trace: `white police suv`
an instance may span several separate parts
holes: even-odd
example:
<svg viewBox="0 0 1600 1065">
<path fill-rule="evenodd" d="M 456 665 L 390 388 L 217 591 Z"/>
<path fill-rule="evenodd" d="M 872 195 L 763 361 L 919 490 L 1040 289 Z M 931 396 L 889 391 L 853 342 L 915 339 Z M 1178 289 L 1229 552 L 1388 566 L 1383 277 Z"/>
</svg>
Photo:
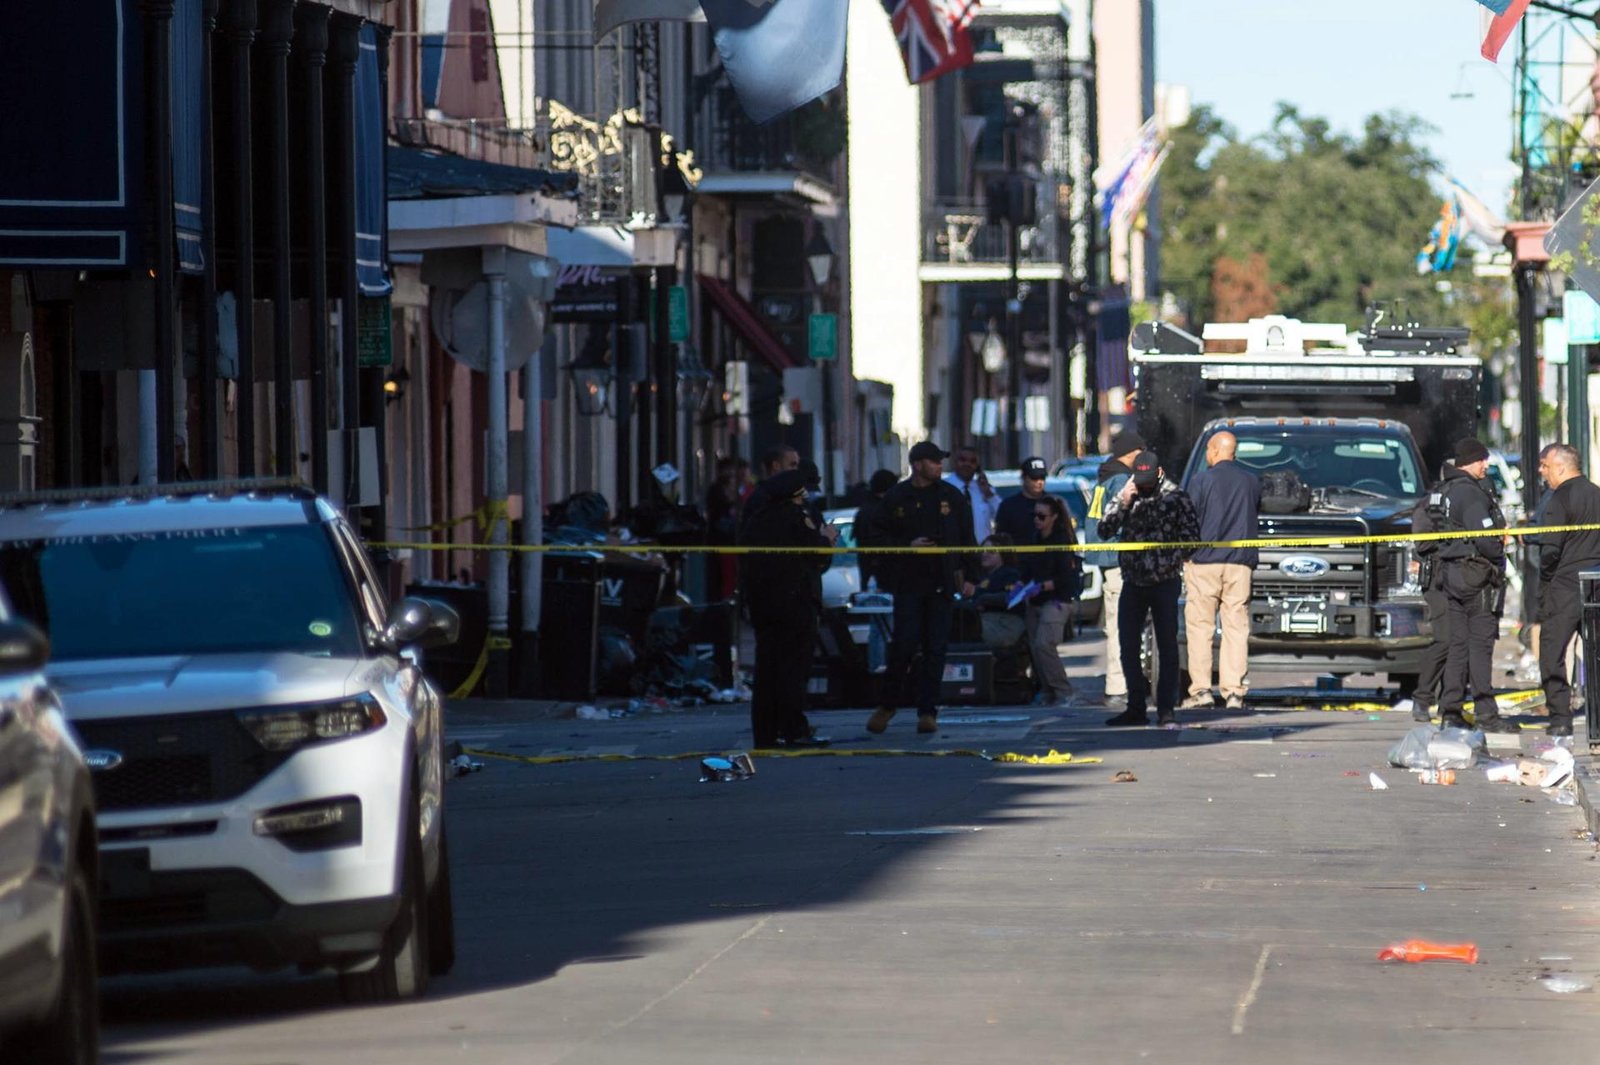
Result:
<svg viewBox="0 0 1600 1065">
<path fill-rule="evenodd" d="M 403 599 L 391 610 L 356 536 L 334 506 L 304 487 L 241 482 L 0 496 L 0 579 L 19 613 L 48 632 L 53 650 L 48 670 L 93 771 L 100 849 L 100 966 L 106 972 L 244 963 L 260 970 L 333 968 L 353 1001 L 414 996 L 454 962 L 453 923 L 442 795 L 441 699 L 416 662 L 419 649 L 454 640 L 460 622 L 450 607 L 424 599 Z"/>
</svg>

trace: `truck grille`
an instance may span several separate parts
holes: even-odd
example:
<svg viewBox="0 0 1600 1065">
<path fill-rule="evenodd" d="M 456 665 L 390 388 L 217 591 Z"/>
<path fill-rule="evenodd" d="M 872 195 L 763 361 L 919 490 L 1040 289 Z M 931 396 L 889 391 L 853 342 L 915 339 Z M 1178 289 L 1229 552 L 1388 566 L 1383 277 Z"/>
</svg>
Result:
<svg viewBox="0 0 1600 1065">
<path fill-rule="evenodd" d="M 1252 601 L 1261 602 L 1312 597 L 1324 598 L 1350 605 L 1365 605 L 1369 602 L 1368 555 L 1365 545 L 1346 546 L 1262 548 L 1252 582 Z M 1299 519 L 1276 516 L 1261 519 L 1262 536 L 1291 537 L 1312 537 L 1365 536 L 1369 531 L 1365 522 L 1357 520 Z M 1292 578 L 1279 567 L 1284 560 L 1302 556 L 1319 559 L 1329 567 L 1325 573 L 1311 578 Z"/>
<path fill-rule="evenodd" d="M 95 772 L 93 780 L 98 808 L 103 811 L 171 807 L 229 800 L 243 794 L 285 761 L 288 754 L 270 752 L 261 747 L 230 712 L 73 722 L 86 748 L 114 751 L 124 759 L 116 768 Z"/>
</svg>

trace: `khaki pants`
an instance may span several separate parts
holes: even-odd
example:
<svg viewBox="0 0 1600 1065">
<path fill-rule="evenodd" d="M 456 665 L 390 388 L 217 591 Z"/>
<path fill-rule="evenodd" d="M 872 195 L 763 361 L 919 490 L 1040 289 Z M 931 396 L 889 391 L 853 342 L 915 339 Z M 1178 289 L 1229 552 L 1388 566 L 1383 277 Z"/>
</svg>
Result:
<svg viewBox="0 0 1600 1065">
<path fill-rule="evenodd" d="M 1105 694 L 1109 697 L 1126 697 L 1127 689 L 1122 667 L 1118 628 L 1119 605 L 1123 584 L 1120 567 L 1112 566 L 1102 570 L 1102 623 L 1105 633 L 1107 669 L 1105 684 Z"/>
<path fill-rule="evenodd" d="M 1213 638 L 1219 613 L 1221 618 L 1221 645 L 1218 666 L 1219 687 L 1223 698 L 1243 697 L 1247 690 L 1249 619 L 1248 608 L 1251 586 L 1251 567 L 1242 564 L 1220 563 L 1191 564 L 1185 564 L 1186 605 L 1185 609 L 1190 697 L 1210 697 L 1213 660 Z"/>
<path fill-rule="evenodd" d="M 1059 652 L 1059 645 L 1063 640 L 1070 609 L 1069 603 L 1050 601 L 1040 605 L 1028 604 L 1026 616 L 1030 653 L 1034 669 L 1034 676 L 1051 700 L 1064 700 L 1072 695 L 1073 689 L 1065 670 Z"/>
</svg>

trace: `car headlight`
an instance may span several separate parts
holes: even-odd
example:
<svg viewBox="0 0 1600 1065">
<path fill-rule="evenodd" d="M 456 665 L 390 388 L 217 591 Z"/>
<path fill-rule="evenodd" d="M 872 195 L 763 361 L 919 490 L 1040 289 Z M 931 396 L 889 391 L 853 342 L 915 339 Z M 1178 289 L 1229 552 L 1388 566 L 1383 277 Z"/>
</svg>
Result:
<svg viewBox="0 0 1600 1065">
<path fill-rule="evenodd" d="M 340 739 L 377 729 L 387 720 L 375 697 L 365 694 L 332 702 L 243 711 L 237 715 L 240 722 L 259 744 L 268 751 L 279 752 L 291 751 L 307 745 Z"/>
<path fill-rule="evenodd" d="M 1421 584 L 1421 564 L 1416 552 L 1416 545 L 1410 541 L 1390 548 L 1389 561 L 1386 577 L 1387 591 L 1392 596 L 1420 596 L 1423 591 Z"/>
</svg>

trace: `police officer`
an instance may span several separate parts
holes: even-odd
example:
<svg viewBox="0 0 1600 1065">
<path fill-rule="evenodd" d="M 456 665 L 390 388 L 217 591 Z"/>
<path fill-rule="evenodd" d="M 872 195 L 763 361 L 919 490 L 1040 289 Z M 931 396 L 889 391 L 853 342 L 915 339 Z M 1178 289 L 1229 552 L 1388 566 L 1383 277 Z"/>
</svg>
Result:
<svg viewBox="0 0 1600 1065">
<path fill-rule="evenodd" d="M 1551 532 L 1540 537 L 1539 659 L 1549 717 L 1547 733 L 1557 736 L 1572 736 L 1573 720 L 1566 662 L 1568 646 L 1577 631 L 1581 613 L 1579 572 L 1600 565 L 1600 531 Z M 1542 449 L 1538 471 L 1553 492 L 1543 511 L 1542 525 L 1555 526 L 1600 524 L 1600 488 L 1583 476 L 1577 451 L 1566 444 L 1554 444 Z"/>
<path fill-rule="evenodd" d="M 1414 545 L 1419 564 L 1419 584 L 1423 592 L 1426 619 L 1429 623 L 1433 641 L 1425 652 L 1412 696 L 1412 720 L 1425 723 L 1431 719 L 1430 709 L 1438 703 L 1449 646 L 1449 620 L 1448 601 L 1442 586 L 1442 565 L 1439 559 L 1440 540 L 1421 540 Z M 1433 497 L 1431 492 L 1418 503 L 1412 514 L 1412 530 L 1416 533 L 1436 533 L 1430 503 Z M 1443 482 L 1434 487 L 1435 492 L 1442 490 Z"/>
<path fill-rule="evenodd" d="M 894 596 L 893 635 L 888 666 L 883 682 L 882 703 L 866 724 L 869 732 L 883 733 L 892 719 L 919 654 L 912 692 L 918 711 L 918 733 L 937 733 L 937 704 L 952 621 L 955 596 L 972 587 L 962 580 L 967 558 L 959 552 L 943 552 L 936 555 L 885 555 L 879 578 Z M 892 546 L 973 548 L 973 519 L 962 492 L 940 478 L 947 453 L 926 440 L 910 449 L 912 476 L 890 490 L 861 542 L 868 546 Z"/>
<path fill-rule="evenodd" d="M 827 742 L 816 738 L 803 710 L 817 634 L 821 599 L 821 575 L 832 559 L 823 553 L 755 553 L 744 559 L 744 591 L 756 637 L 756 663 L 751 709 L 754 744 L 757 748 L 819 746 Z M 740 543 L 753 547 L 827 547 L 832 543 L 831 530 L 822 529 L 806 510 L 807 478 L 801 470 L 787 470 L 767 479 L 768 493 L 758 509 L 748 515 Z"/>
<path fill-rule="evenodd" d="M 1470 678 L 1477 726 L 1485 732 L 1516 732 L 1517 726 L 1499 716 L 1492 683 L 1492 658 L 1504 596 L 1505 572 L 1504 536 L 1474 535 L 1442 541 L 1438 554 L 1442 567 L 1441 580 L 1446 599 L 1449 633 L 1443 692 L 1440 705 L 1441 723 L 1447 727 L 1464 727 L 1463 709 L 1466 683 Z M 1437 531 L 1475 533 L 1507 527 L 1487 477 L 1489 450 L 1476 438 L 1465 438 L 1456 444 L 1454 468 L 1447 469 L 1439 487 L 1429 497 L 1430 514 Z"/>
</svg>

